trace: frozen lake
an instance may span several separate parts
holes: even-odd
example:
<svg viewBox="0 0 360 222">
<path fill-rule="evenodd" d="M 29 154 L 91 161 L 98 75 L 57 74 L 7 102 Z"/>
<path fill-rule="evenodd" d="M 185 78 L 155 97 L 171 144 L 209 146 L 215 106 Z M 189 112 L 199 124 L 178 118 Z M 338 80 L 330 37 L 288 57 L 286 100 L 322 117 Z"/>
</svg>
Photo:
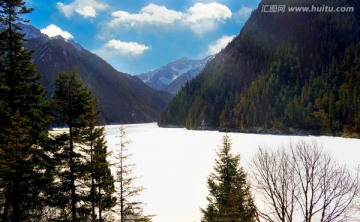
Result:
<svg viewBox="0 0 360 222">
<path fill-rule="evenodd" d="M 201 216 L 200 207 L 206 207 L 206 197 L 208 193 L 206 178 L 212 172 L 216 156 L 216 151 L 221 142 L 223 133 L 212 131 L 191 131 L 179 128 L 159 128 L 156 123 L 146 124 L 125 125 L 127 137 L 133 141 L 127 146 L 133 155 L 129 162 L 136 164 L 134 176 L 141 176 L 136 183 L 146 188 L 142 193 L 140 199 L 147 204 L 144 208 L 146 214 L 155 214 L 153 222 L 187 222 L 200 221 Z M 312 136 L 300 136 L 266 135 L 235 133 L 229 133 L 233 143 L 232 150 L 234 154 L 240 153 L 241 157 L 240 163 L 249 174 L 249 166 L 252 158 L 257 151 L 259 146 L 265 146 L 271 148 L 278 148 L 301 140 L 310 142 L 316 141 L 332 154 L 340 163 L 346 164 L 350 167 L 360 165 L 360 140 L 322 136 L 318 137 Z M 120 140 L 115 137 L 119 135 L 119 126 L 113 125 L 105 128 L 109 151 L 116 150 Z"/>
</svg>

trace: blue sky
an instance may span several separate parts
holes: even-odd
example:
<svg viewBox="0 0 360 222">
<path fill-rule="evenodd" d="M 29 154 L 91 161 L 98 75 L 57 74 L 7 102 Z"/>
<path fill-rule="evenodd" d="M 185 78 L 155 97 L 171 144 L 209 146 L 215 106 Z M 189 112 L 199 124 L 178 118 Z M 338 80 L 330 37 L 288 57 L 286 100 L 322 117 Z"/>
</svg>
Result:
<svg viewBox="0 0 360 222">
<path fill-rule="evenodd" d="M 259 0 L 219 0 L 215 1 L 203 0 L 57 0 L 27 0 L 27 5 L 34 8 L 34 12 L 29 15 L 30 23 L 49 35 L 61 35 L 65 38 L 74 40 L 89 50 L 103 58 L 119 71 L 131 74 L 138 74 L 149 71 L 182 57 L 198 59 L 217 52 L 222 48 L 234 37 L 238 34 L 253 9 L 257 7 Z"/>
</svg>

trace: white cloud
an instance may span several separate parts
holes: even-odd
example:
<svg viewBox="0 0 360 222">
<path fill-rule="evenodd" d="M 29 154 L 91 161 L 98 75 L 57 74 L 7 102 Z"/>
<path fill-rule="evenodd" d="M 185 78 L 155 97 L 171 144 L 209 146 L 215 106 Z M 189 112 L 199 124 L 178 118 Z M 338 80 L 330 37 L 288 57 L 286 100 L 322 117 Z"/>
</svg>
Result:
<svg viewBox="0 0 360 222">
<path fill-rule="evenodd" d="M 218 53 L 219 52 L 229 44 L 235 37 L 235 35 L 231 35 L 233 36 L 224 36 L 217 40 L 212 44 L 208 46 L 208 50 L 207 53 L 209 55 L 213 55 Z"/>
<path fill-rule="evenodd" d="M 65 4 L 57 1 L 57 5 L 60 11 L 67 17 L 71 17 L 74 13 L 75 12 L 84 17 L 85 18 L 92 18 L 97 16 L 97 10 L 104 10 L 110 7 L 106 4 L 97 2 L 96 0 L 75 0 L 75 1 L 69 4 Z"/>
<path fill-rule="evenodd" d="M 218 3 L 214 2 L 206 4 L 202 3 L 197 3 L 192 7 L 188 9 L 187 13 L 186 22 L 191 28 L 195 33 L 201 36 L 206 32 L 211 31 L 215 29 L 217 24 L 223 22 L 228 18 L 232 17 L 232 13 L 228 7 Z"/>
<path fill-rule="evenodd" d="M 169 9 L 164 6 L 159 6 L 154 4 L 150 4 L 141 9 L 139 13 L 131 14 L 125 11 L 117 11 L 112 13 L 113 19 L 110 23 L 111 27 L 118 25 L 133 27 L 144 25 L 161 25 L 168 26 L 179 25 L 191 28 L 195 34 L 201 36 L 206 32 L 215 30 L 218 24 L 223 22 L 232 16 L 232 13 L 227 6 L 217 3 L 197 3 L 184 12 L 177 11 Z"/>
<path fill-rule="evenodd" d="M 242 6 L 239 11 L 234 14 L 234 17 L 237 22 L 244 22 L 249 18 L 251 14 L 254 9 L 255 8 L 253 8 Z"/>
<path fill-rule="evenodd" d="M 39 30 L 43 33 L 49 36 L 50 37 L 61 36 L 65 39 L 73 39 L 74 37 L 68 32 L 63 30 L 57 26 L 53 24 L 52 24 L 47 27 L 43 29 Z"/>
<path fill-rule="evenodd" d="M 115 49 L 119 54 L 128 55 L 138 56 L 143 54 L 146 51 L 150 49 L 150 47 L 145 45 L 134 42 L 123 42 L 119 40 L 111 40 L 104 46 L 106 47 Z"/>
<path fill-rule="evenodd" d="M 96 17 L 96 10 L 91 6 L 85 6 L 84 8 L 76 9 L 76 12 L 83 16 L 85 18 L 92 17 Z"/>
<path fill-rule="evenodd" d="M 151 47 L 135 42 L 123 42 L 119 40 L 111 39 L 113 40 L 108 41 L 102 48 L 92 51 L 96 54 L 105 59 L 111 59 L 116 56 L 138 57 L 140 56 L 146 51 L 151 49 Z"/>
<path fill-rule="evenodd" d="M 150 4 L 142 9 L 138 14 L 130 14 L 124 11 L 117 11 L 112 13 L 112 15 L 115 19 L 109 25 L 123 24 L 132 26 L 139 25 L 147 24 L 158 25 L 169 25 L 182 18 L 183 14 L 179 12 L 172 10 L 167 9 L 165 6 L 159 6 L 154 4 Z"/>
</svg>

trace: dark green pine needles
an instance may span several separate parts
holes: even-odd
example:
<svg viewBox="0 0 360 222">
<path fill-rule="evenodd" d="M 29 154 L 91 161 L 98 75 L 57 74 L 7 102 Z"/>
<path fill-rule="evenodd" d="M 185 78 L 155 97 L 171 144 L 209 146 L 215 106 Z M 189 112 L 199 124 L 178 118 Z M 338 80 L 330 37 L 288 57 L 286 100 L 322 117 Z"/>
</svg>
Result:
<svg viewBox="0 0 360 222">
<path fill-rule="evenodd" d="M 59 196 L 56 206 L 60 208 L 62 212 L 56 219 L 75 221 L 103 221 L 102 215 L 104 211 L 112 208 L 116 202 L 116 198 L 111 196 L 115 191 L 113 178 L 110 171 L 110 166 L 106 159 L 108 155 L 104 137 L 104 127 L 98 127 L 98 116 L 99 112 L 96 110 L 97 102 L 93 97 L 90 91 L 78 78 L 75 71 L 67 73 L 61 73 L 55 83 L 55 90 L 52 102 L 57 120 L 69 128 L 69 132 L 64 133 L 56 137 L 57 151 L 55 154 L 56 163 L 60 170 L 57 171 L 58 184 L 56 189 Z"/>
<path fill-rule="evenodd" d="M 250 222 L 255 221 L 256 214 L 256 210 L 246 177 L 246 173 L 244 171 L 239 165 L 240 155 L 235 156 L 231 154 L 231 138 L 227 135 L 223 135 L 222 146 L 217 153 L 218 158 L 216 160 L 214 171 L 208 178 L 208 182 L 209 196 L 207 197 L 208 205 L 206 209 L 201 209 L 203 215 L 202 218 L 202 222 Z"/>
<path fill-rule="evenodd" d="M 52 175 L 48 173 L 46 166 L 49 160 L 48 151 L 47 147 L 43 145 L 47 139 L 47 125 L 50 119 L 46 112 L 46 108 L 44 100 L 43 87 L 37 82 L 40 77 L 36 72 L 34 66 L 31 62 L 31 52 L 22 47 L 25 40 L 18 23 L 27 22 L 19 16 L 29 13 L 33 10 L 25 6 L 25 2 L 20 0 L 14 1 L 0 1 L 0 220 L 17 222 L 22 221 L 40 221 L 44 208 L 48 194 L 48 185 L 52 179 Z"/>
</svg>

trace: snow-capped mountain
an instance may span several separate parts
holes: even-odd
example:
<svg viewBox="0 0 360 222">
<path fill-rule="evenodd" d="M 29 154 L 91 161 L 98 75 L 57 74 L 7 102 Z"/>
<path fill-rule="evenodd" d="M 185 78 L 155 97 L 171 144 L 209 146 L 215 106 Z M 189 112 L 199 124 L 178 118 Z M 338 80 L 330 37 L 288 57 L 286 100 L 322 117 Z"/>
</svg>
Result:
<svg viewBox="0 0 360 222">
<path fill-rule="evenodd" d="M 193 78 L 201 72 L 207 63 L 213 56 L 209 56 L 201 60 L 195 60 L 189 59 L 185 57 L 169 63 L 155 70 L 145 73 L 140 74 L 138 76 L 144 83 L 153 88 L 166 91 L 170 93 L 175 94 L 185 83 Z"/>
<path fill-rule="evenodd" d="M 137 77 L 122 73 L 116 70 L 102 59 L 84 48 L 79 44 L 71 40 L 67 40 L 60 36 L 50 37 L 42 33 L 36 28 L 30 25 L 22 25 L 23 31 L 27 40 L 25 47 L 34 51 L 31 59 L 36 66 L 36 70 L 42 75 L 40 81 L 50 95 L 54 89 L 54 82 L 60 72 L 66 72 L 76 70 L 80 79 L 87 85 L 94 95 L 99 101 L 99 107 L 103 112 L 103 118 L 106 123 L 135 123 L 152 122 L 156 121 L 158 116 L 165 108 L 171 97 L 170 94 L 153 89 L 142 82 Z"/>
</svg>

